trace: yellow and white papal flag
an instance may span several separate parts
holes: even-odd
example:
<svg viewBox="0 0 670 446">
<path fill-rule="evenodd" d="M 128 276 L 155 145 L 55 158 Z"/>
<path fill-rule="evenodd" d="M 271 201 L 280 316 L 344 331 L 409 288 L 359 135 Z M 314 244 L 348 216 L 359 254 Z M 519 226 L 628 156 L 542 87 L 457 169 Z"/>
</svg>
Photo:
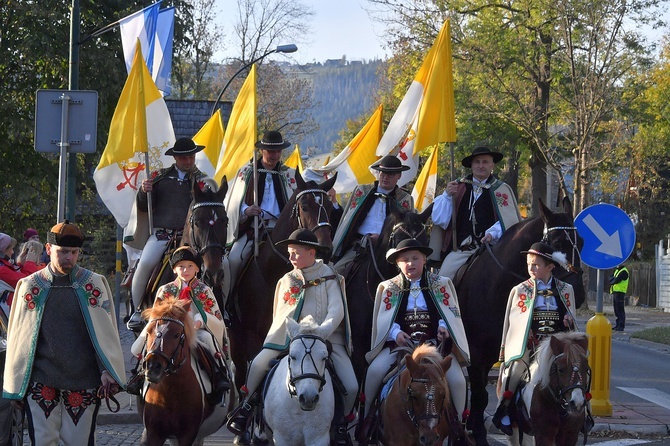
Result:
<svg viewBox="0 0 670 446">
<path fill-rule="evenodd" d="M 174 163 L 174 158 L 165 155 L 165 151 L 174 145 L 175 137 L 169 113 L 163 97 L 152 79 L 145 62 L 138 42 L 130 74 L 122 91 L 111 121 L 108 141 L 93 176 L 98 193 L 120 226 L 126 227 L 128 223 L 138 187 L 145 176 L 145 153 L 149 152 L 150 171 L 155 172 Z"/>
<path fill-rule="evenodd" d="M 202 151 L 196 153 L 196 166 L 209 177 L 214 178 L 216 167 L 222 147 L 224 138 L 224 127 L 220 109 L 218 109 L 201 128 L 192 140 L 198 145 L 206 146 Z"/>
<path fill-rule="evenodd" d="M 391 120 L 376 150 L 376 155 L 380 157 L 390 154 L 397 155 L 405 165 L 410 166 L 410 170 L 404 172 L 397 185 L 402 186 L 414 179 L 418 170 L 418 153 L 424 149 L 441 142 L 455 142 L 456 138 L 450 29 L 450 23 L 448 19 L 443 26 L 417 74 Z"/>
<path fill-rule="evenodd" d="M 434 201 L 437 184 L 437 163 L 438 147 L 433 145 L 432 151 L 416 181 L 411 194 L 412 195 L 417 212 L 421 212 L 429 206 Z"/>
<path fill-rule="evenodd" d="M 383 108 L 381 104 L 365 125 L 346 147 L 331 161 L 322 167 L 316 168 L 308 168 L 304 177 L 308 179 L 313 179 L 318 182 L 322 181 L 324 177 L 334 172 L 339 173 L 334 188 L 339 193 L 350 193 L 359 184 L 369 184 L 375 181 L 375 176 L 369 171 L 369 166 L 379 159 L 375 153 L 382 134 L 382 122 Z"/>
</svg>

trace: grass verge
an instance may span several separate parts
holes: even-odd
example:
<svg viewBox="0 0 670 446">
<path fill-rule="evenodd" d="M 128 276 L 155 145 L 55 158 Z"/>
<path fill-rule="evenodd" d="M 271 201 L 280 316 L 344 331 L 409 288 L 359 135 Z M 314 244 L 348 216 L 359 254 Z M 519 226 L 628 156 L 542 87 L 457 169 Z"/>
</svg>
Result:
<svg viewBox="0 0 670 446">
<path fill-rule="evenodd" d="M 656 327 L 647 329 L 631 334 L 631 337 L 664 344 L 670 345 L 670 327 Z"/>
</svg>

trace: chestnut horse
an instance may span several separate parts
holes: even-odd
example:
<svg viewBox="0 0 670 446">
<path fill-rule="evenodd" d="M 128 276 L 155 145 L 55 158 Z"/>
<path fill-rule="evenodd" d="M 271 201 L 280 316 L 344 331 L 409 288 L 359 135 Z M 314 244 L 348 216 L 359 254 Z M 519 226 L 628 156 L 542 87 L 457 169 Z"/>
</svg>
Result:
<svg viewBox="0 0 670 446">
<path fill-rule="evenodd" d="M 564 198 L 562 213 L 554 213 L 540 201 L 540 216 L 522 221 L 510 227 L 495 245 L 474 259 L 460 280 L 456 279 L 456 288 L 471 355 L 471 364 L 468 368 L 471 391 L 471 403 L 468 427 L 472 430 L 478 446 L 488 445 L 484 420 L 484 412 L 488 404 L 488 393 L 486 389 L 489 372 L 498 359 L 501 343 L 503 322 L 509 293 L 514 286 L 528 278 L 526 259 L 520 252 L 529 249 L 532 243 L 543 240 L 557 250 L 565 253 L 572 266 L 569 271 L 557 266 L 553 272 L 554 276 L 572 285 L 575 293 L 575 301 L 577 309 L 585 300 L 586 293 L 583 285 L 580 255 L 581 241 L 575 228 L 569 199 Z"/>
<path fill-rule="evenodd" d="M 386 255 L 388 249 L 393 248 L 401 241 L 408 238 L 415 238 L 427 246 L 429 241 L 425 229 L 425 224 L 432 211 L 432 205 L 420 214 L 412 212 L 392 211 L 385 219 L 382 231 L 376 241 L 372 243 L 364 254 L 356 258 L 345 277 L 347 301 L 351 325 L 353 346 L 352 363 L 359 382 L 363 381 L 367 364 L 364 356 L 371 348 L 371 325 L 375 294 L 378 284 L 395 276 L 399 272 L 396 266 L 387 262 Z"/>
<path fill-rule="evenodd" d="M 282 210 L 274 228 L 261 247 L 257 258 L 252 258 L 248 265 L 241 273 L 232 305 L 231 325 L 229 331 L 231 346 L 231 354 L 236 368 L 235 381 L 238 388 L 244 384 L 247 372 L 248 364 L 260 350 L 272 322 L 273 298 L 276 284 L 283 275 L 292 269 L 286 246 L 279 248 L 274 246 L 276 242 L 287 239 L 294 230 L 305 227 L 315 233 L 320 245 L 332 248 L 331 229 L 329 218 L 333 206 L 326 193 L 332 188 L 336 180 L 336 176 L 319 185 L 312 181 L 305 182 L 297 171 L 295 176 L 297 188 Z"/>
<path fill-rule="evenodd" d="M 524 390 L 523 397 L 530 414 L 530 421 L 536 444 L 540 445 L 575 446 L 588 414 L 586 408 L 588 404 L 591 372 L 588 362 L 588 339 L 586 334 L 581 332 L 561 332 L 542 341 L 531 367 L 532 372 L 529 384 Z"/>
<path fill-rule="evenodd" d="M 445 375 L 451 364 L 452 359 L 449 355 L 443 359 L 437 348 L 428 344 L 422 344 L 405 357 L 406 368 L 399 373 L 388 394 L 381 402 L 379 409 L 382 423 L 383 444 L 390 446 L 410 446 L 419 445 L 426 446 L 441 445 L 449 435 L 448 413 L 451 399 Z"/>
<path fill-rule="evenodd" d="M 165 298 L 151 308 L 144 311 L 143 315 L 148 321 L 146 329 L 146 341 L 147 351 L 144 358 L 144 373 L 147 382 L 143 400 L 138 398 L 138 410 L 145 427 L 141 440 L 142 445 L 154 446 L 163 445 L 167 439 L 175 439 L 178 445 L 202 445 L 205 437 L 214 433 L 224 424 L 227 412 L 232 405 L 232 393 L 227 391 L 224 397 L 225 406 L 208 400 L 205 388 L 209 385 L 202 382 L 199 377 L 208 373 L 198 364 L 197 338 L 192 317 L 188 311 L 190 301 L 171 298 Z"/>
</svg>

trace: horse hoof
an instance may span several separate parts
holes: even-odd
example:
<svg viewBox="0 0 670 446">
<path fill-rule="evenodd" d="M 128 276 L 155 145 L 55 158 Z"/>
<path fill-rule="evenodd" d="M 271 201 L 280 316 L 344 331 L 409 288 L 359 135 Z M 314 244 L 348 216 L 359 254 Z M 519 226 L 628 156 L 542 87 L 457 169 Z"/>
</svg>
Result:
<svg viewBox="0 0 670 446">
<path fill-rule="evenodd" d="M 236 435 L 233 440 L 233 444 L 236 445 L 250 445 L 251 443 L 251 438 L 250 433 L 249 431 L 245 431 L 244 433 L 240 435 Z"/>
</svg>

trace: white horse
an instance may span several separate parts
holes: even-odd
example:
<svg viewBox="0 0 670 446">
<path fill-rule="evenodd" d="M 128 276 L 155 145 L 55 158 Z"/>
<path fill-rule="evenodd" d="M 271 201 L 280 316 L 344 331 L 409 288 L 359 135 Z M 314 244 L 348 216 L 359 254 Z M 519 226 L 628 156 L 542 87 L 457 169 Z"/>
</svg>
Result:
<svg viewBox="0 0 670 446">
<path fill-rule="evenodd" d="M 300 324 L 287 317 L 287 325 L 290 338 L 289 354 L 281 360 L 268 386 L 264 404 L 264 417 L 267 425 L 273 434 L 273 438 L 275 446 L 296 446 L 300 445 L 319 446 L 328 446 L 330 441 L 330 428 L 334 413 L 334 393 L 330 375 L 326 368 L 326 361 L 328 357 L 328 350 L 323 335 L 324 329 L 315 323 L 311 316 L 307 316 Z"/>
</svg>

